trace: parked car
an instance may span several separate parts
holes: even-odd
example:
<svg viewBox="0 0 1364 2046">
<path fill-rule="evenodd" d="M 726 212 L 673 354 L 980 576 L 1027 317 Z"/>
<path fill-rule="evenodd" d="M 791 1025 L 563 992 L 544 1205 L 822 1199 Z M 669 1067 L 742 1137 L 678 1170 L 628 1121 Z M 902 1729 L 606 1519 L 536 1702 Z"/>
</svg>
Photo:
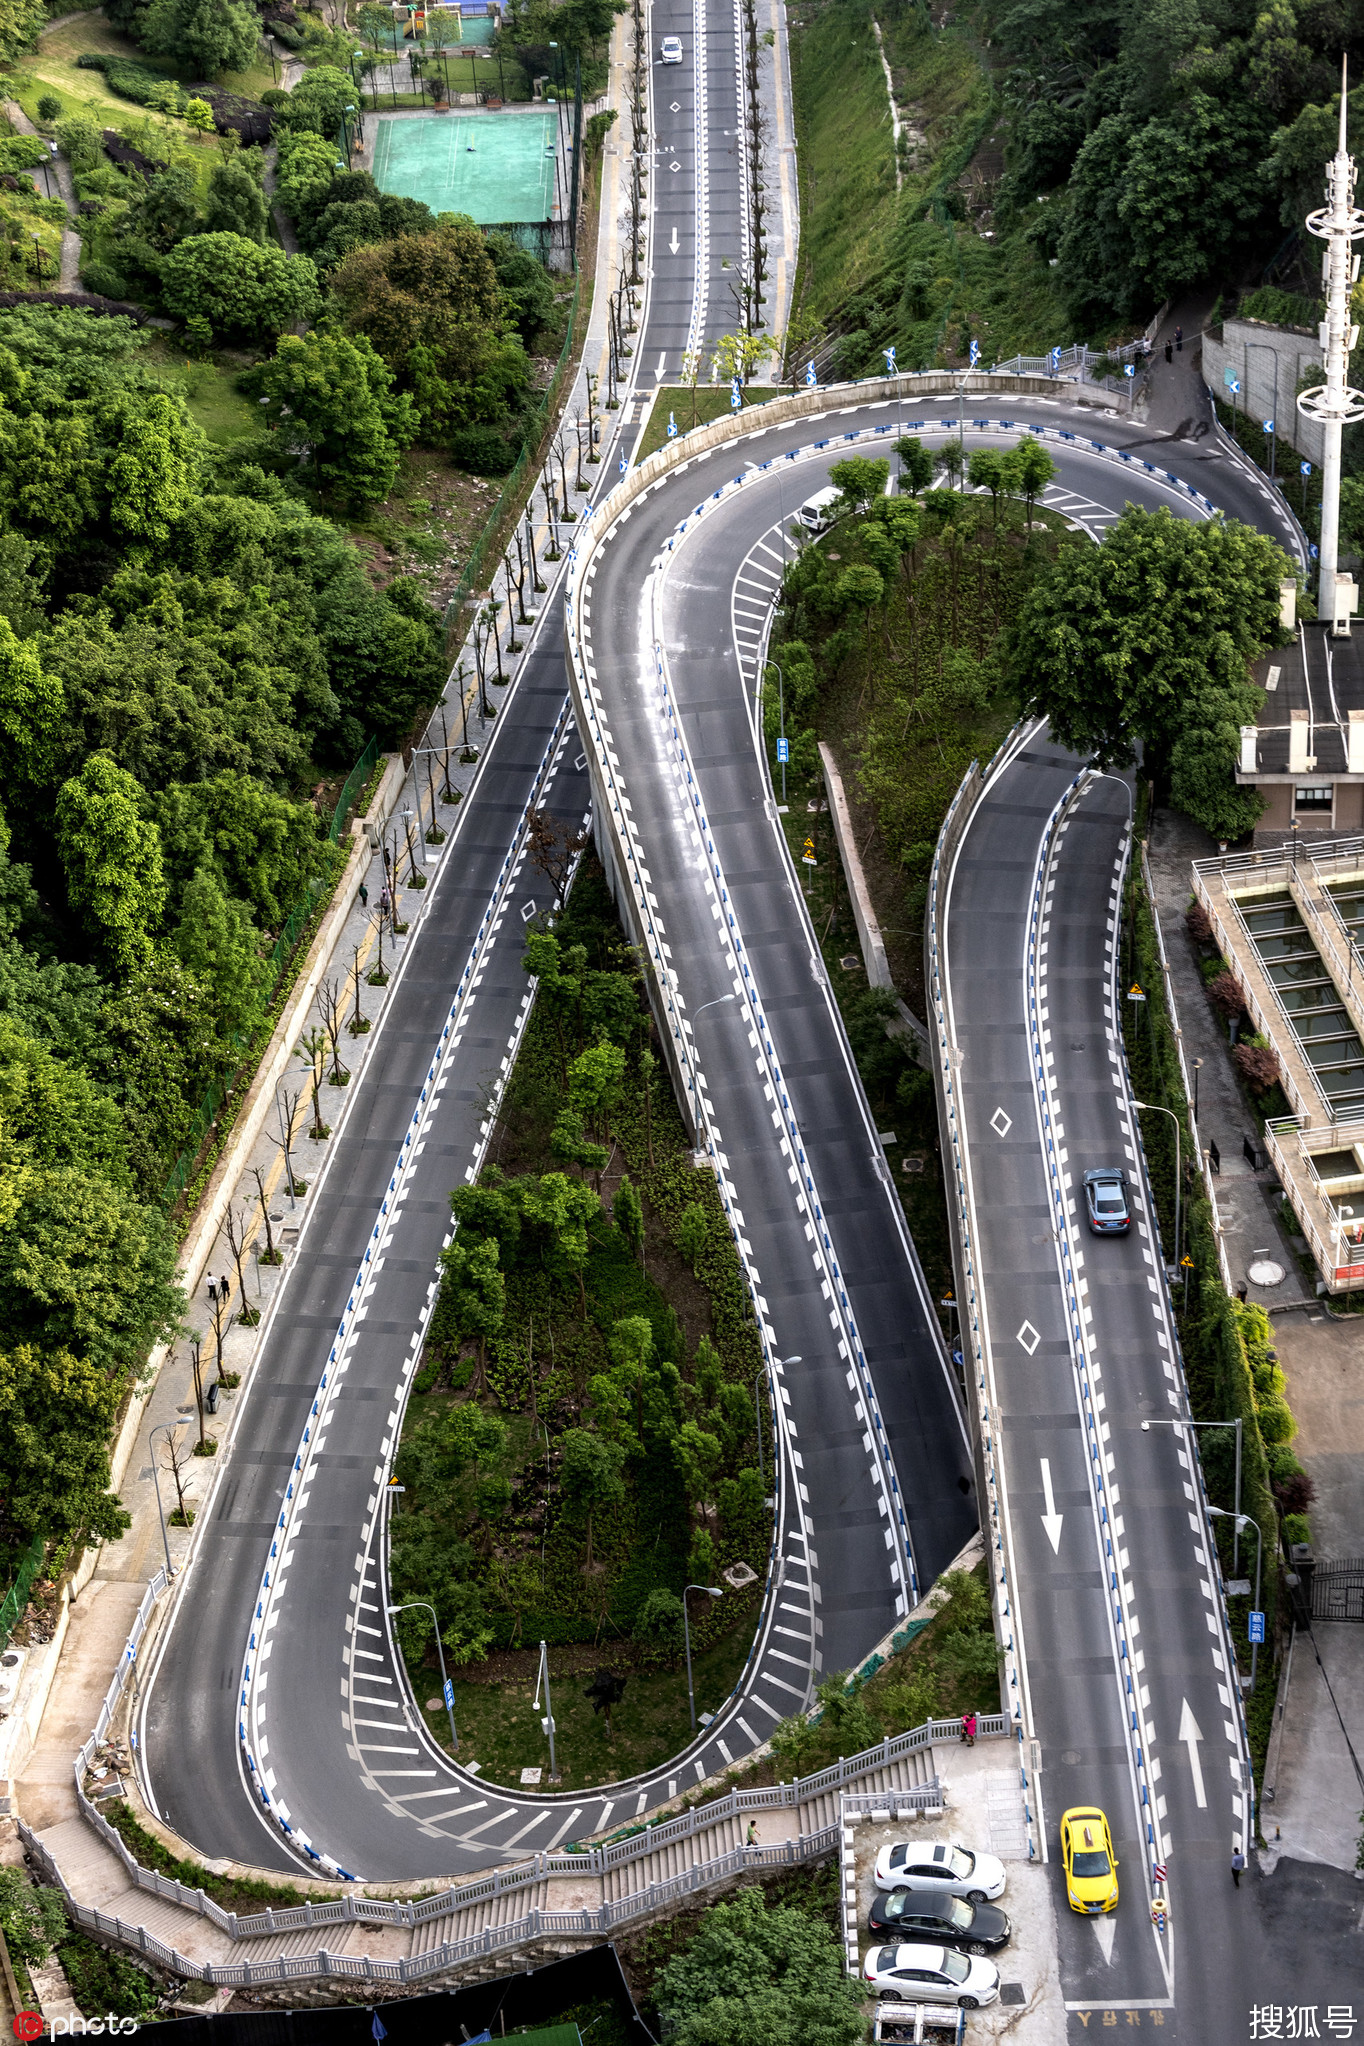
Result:
<svg viewBox="0 0 1364 2046">
<path fill-rule="evenodd" d="M 1070 1908 L 1086 1916 L 1112 1911 L 1118 1903 L 1117 1861 L 1106 1815 L 1099 1807 L 1077 1807 L 1067 1810 L 1060 1819 L 1060 1838 Z"/>
<path fill-rule="evenodd" d="M 835 487 L 831 485 L 823 488 L 800 506 L 798 516 L 801 525 L 810 533 L 821 533 L 832 523 L 834 507 L 841 501 L 842 493 Z"/>
<path fill-rule="evenodd" d="M 1127 1233 L 1131 1222 L 1126 1173 L 1119 1167 L 1093 1169 L 1084 1173 L 1083 1182 L 1087 1219 L 1091 1232 L 1096 1234 Z"/>
<path fill-rule="evenodd" d="M 680 64 L 683 60 L 683 45 L 680 37 L 673 35 L 663 37 L 660 46 L 660 61 L 665 64 Z"/>
<path fill-rule="evenodd" d="M 992 1904 L 974 1905 L 946 1891 L 920 1890 L 902 1887 L 876 1897 L 869 1914 L 869 1931 L 878 1938 L 940 1943 L 975 1955 L 993 1952 L 1005 1945 L 1011 1936 L 1010 1920 Z"/>
<path fill-rule="evenodd" d="M 980 1905 L 1000 1897 L 1006 1884 L 1003 1864 L 993 1856 L 975 1853 L 955 1843 L 928 1842 L 888 1844 L 879 1851 L 875 1866 L 875 1883 L 880 1890 L 892 1890 L 899 1887 L 946 1892 Z"/>
<path fill-rule="evenodd" d="M 999 1995 L 1000 1971 L 988 1960 L 966 1956 L 940 1945 L 895 1944 L 869 1950 L 863 1969 L 864 1980 L 875 1993 L 905 2001 L 954 2003 L 965 2010 L 991 2004 Z"/>
</svg>

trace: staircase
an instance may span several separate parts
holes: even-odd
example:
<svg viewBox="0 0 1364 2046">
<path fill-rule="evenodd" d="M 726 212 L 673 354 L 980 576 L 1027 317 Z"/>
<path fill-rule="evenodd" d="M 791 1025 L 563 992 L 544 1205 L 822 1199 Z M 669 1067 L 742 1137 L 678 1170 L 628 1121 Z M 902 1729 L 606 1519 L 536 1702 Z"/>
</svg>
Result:
<svg viewBox="0 0 1364 2046">
<path fill-rule="evenodd" d="M 180 1976 L 259 1990 L 278 1984 L 354 1978 L 379 1988 L 469 1980 L 505 1972 L 509 1963 L 602 1941 L 618 1926 L 661 1914 L 692 1894 L 836 1853 L 842 1833 L 845 1792 L 859 1805 L 880 1802 L 904 1820 L 942 1809 L 934 1742 L 957 1733 L 958 1722 L 939 1723 L 886 1741 L 815 1776 L 760 1790 L 736 1792 L 574 1854 L 546 1853 L 422 1900 L 375 1900 L 357 1894 L 240 1917 L 170 1879 L 140 1868 L 94 1809 L 39 1836 L 19 1820 L 20 1834 L 44 1879 L 63 1889 L 74 1921 Z M 1008 1738 L 1006 1721 L 981 1719 L 980 1736 Z"/>
</svg>

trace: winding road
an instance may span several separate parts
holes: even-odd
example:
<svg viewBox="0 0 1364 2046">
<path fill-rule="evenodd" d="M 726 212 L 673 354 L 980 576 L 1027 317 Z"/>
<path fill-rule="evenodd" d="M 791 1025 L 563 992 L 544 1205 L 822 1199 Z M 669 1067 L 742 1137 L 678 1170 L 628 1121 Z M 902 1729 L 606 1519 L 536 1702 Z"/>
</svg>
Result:
<svg viewBox="0 0 1364 2046">
<path fill-rule="evenodd" d="M 885 1635 L 965 1541 L 980 1514 L 967 1420 L 827 981 L 767 780 L 754 691 L 795 510 L 847 451 L 875 452 L 901 431 L 989 446 L 1042 432 L 1059 471 L 1044 500 L 1097 538 L 1129 501 L 1205 518 L 1217 506 L 1298 548 L 1283 505 L 1219 437 L 1155 442 L 1127 419 L 1077 404 L 1066 386 L 975 377 L 958 392 L 907 381 L 837 390 L 813 418 L 750 421 L 720 448 L 677 456 L 643 495 L 612 493 L 580 536 L 567 591 L 551 595 L 426 899 L 362 1078 L 346 1104 L 144 1693 L 140 1728 L 147 1781 L 158 1811 L 205 1854 L 283 1869 L 321 1865 L 368 1879 L 453 1875 L 597 1833 L 650 1810 L 758 1745 L 826 1670 L 852 1664 Z M 575 1797 L 501 1791 L 451 1763 L 426 1736 L 387 1629 L 382 1495 L 450 1221 L 448 1190 L 477 1168 L 489 1088 L 508 1067 L 529 1009 L 519 931 L 549 891 L 526 861 L 523 822 L 531 795 L 593 823 L 625 913 L 655 962 L 655 1011 L 733 1224 L 769 1355 L 780 1458 L 777 1523 L 762 1624 L 739 1689 L 693 1747 L 659 1771 Z M 1124 1869 L 1124 1911 L 1096 1928 L 1057 1906 L 1071 2032 L 1114 2008 L 1187 2040 L 1220 2038 L 1254 1971 L 1250 1913 L 1236 1924 L 1225 1864 L 1247 1825 L 1244 1740 L 1198 1474 L 1174 1428 L 1186 1400 L 1117 1030 L 1114 931 L 1130 807 L 1122 781 L 1075 782 L 1079 764 L 1030 731 L 995 769 L 942 878 L 942 980 L 978 1277 L 991 1461 L 1005 1505 L 1012 1695 L 1031 1776 L 1035 1844 L 1046 1855 L 1065 1804 L 1095 1798 L 1110 1812 Z M 734 9 L 700 0 L 653 7 L 653 36 L 683 34 L 689 62 L 656 71 L 652 272 L 635 362 L 646 378 L 678 372 L 683 351 L 733 324 L 723 260 L 743 247 Z M 1087 1164 L 1119 1158 L 1138 1182 L 1137 1228 L 1123 1243 L 1082 1242 L 1074 1182 Z M 1155 1862 L 1168 1863 L 1173 1927 L 1157 1938 L 1142 1902 Z"/>
</svg>

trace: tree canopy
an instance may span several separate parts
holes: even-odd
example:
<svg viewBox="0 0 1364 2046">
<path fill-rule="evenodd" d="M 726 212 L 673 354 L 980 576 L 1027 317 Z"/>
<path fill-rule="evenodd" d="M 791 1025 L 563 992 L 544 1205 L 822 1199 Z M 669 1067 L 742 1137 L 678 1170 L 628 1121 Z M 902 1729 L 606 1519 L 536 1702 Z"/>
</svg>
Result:
<svg viewBox="0 0 1364 2046">
<path fill-rule="evenodd" d="M 1202 523 L 1130 507 L 1107 531 L 1101 545 L 1068 547 L 1030 589 L 1009 640 L 1008 667 L 1026 713 L 1047 716 L 1055 739 L 1107 766 L 1128 761 L 1139 742 L 1157 767 L 1170 771 L 1173 800 L 1218 837 L 1233 837 L 1250 827 L 1261 805 L 1255 792 L 1234 787 L 1233 772 L 1241 723 L 1254 723 L 1261 695 L 1248 676 L 1249 662 L 1279 639 L 1279 583 L 1294 573 L 1279 547 L 1253 529 L 1221 518 Z"/>
<path fill-rule="evenodd" d="M 770 1905 L 759 1887 L 749 1887 L 705 1912 L 693 1940 L 667 1963 L 656 1983 L 655 1996 L 670 2039 L 682 2046 L 853 2046 L 865 2036 L 863 1986 L 847 1976 L 839 1943 L 826 1923 L 790 1905 Z"/>
</svg>

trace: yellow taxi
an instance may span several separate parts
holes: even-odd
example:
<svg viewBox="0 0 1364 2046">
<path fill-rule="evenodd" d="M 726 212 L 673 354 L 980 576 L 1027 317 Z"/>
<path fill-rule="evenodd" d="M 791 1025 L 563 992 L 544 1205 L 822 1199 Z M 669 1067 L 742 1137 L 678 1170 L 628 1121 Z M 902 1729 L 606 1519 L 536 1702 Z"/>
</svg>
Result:
<svg viewBox="0 0 1364 2046">
<path fill-rule="evenodd" d="M 1113 1911 L 1118 1901 L 1117 1863 L 1108 1822 L 1103 1811 L 1096 1807 L 1072 1807 L 1060 1819 L 1060 1839 L 1065 1870 L 1068 1901 L 1072 1909 L 1088 1916 Z"/>
</svg>

